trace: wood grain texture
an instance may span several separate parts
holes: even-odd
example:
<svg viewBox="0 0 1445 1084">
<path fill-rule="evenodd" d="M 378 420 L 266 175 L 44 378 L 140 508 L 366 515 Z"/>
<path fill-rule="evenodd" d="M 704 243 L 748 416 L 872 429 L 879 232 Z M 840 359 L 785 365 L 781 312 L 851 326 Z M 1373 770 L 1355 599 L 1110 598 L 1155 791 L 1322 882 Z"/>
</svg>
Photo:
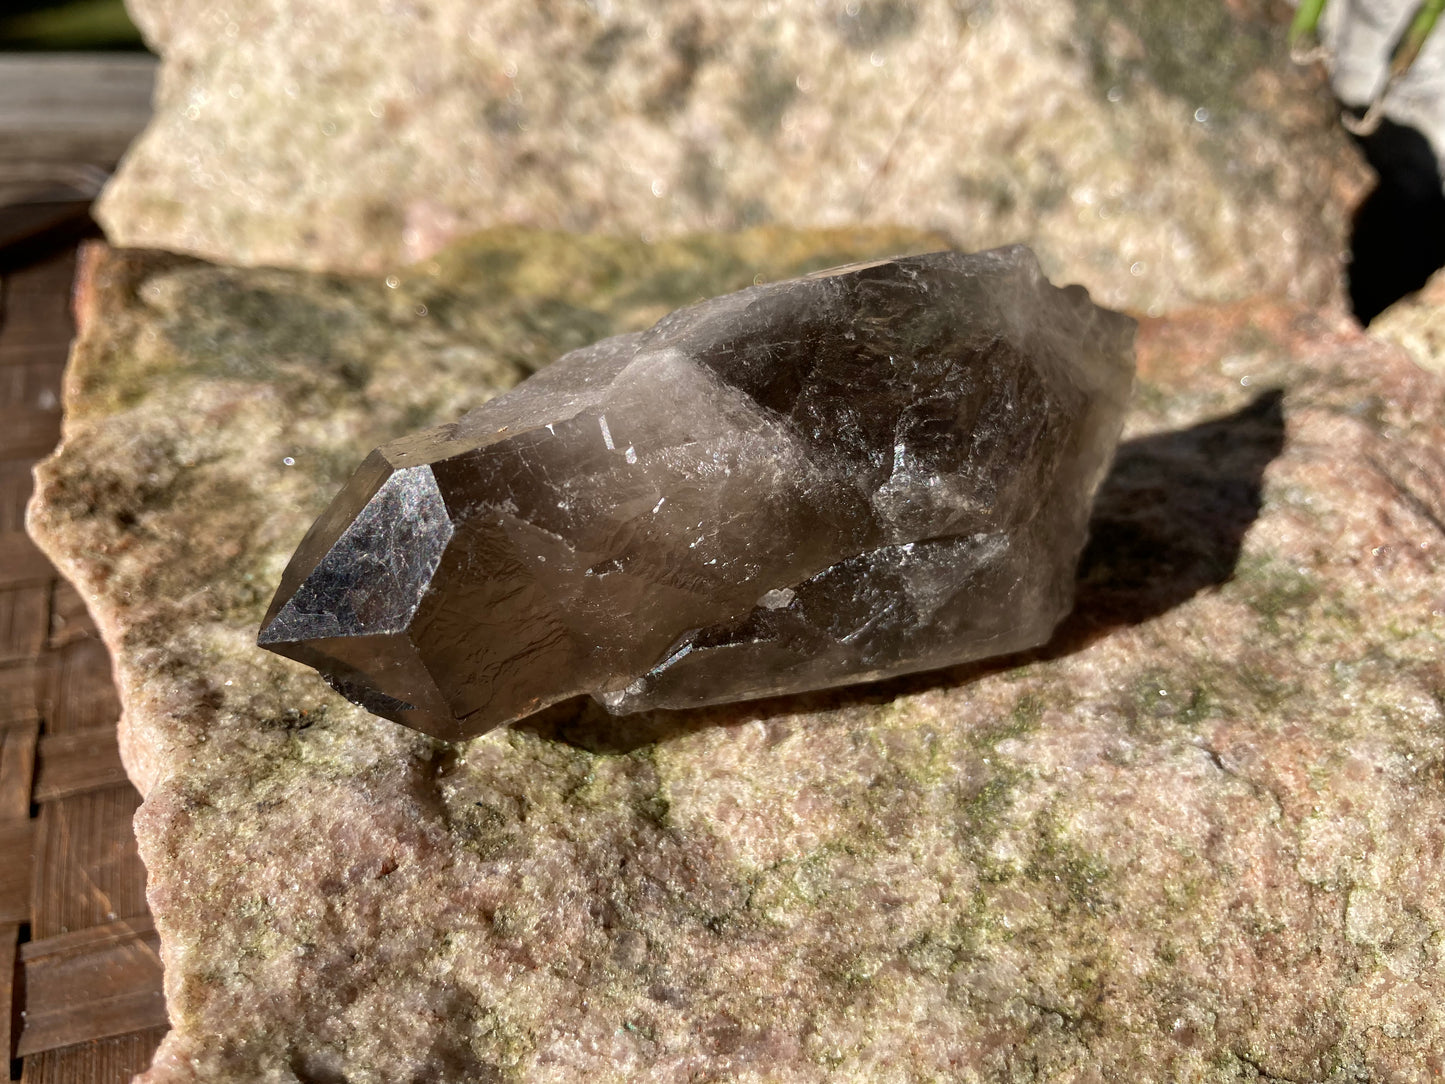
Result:
<svg viewBox="0 0 1445 1084">
<path fill-rule="evenodd" d="M 38 584 L 45 586 L 47 614 L 48 608 L 49 584 L 55 574 L 48 561 L 28 536 L 22 532 L 8 532 L 0 535 L 0 590 L 23 585 Z M 4 425 L 4 412 L 0 410 L 0 425 Z"/>
<path fill-rule="evenodd" d="M 76 255 L 71 250 L 0 278 L 0 1042 L 10 1058 L 23 1057 L 21 1079 L 48 1084 L 119 1084 L 145 1068 L 166 1029 L 158 944 L 146 907 L 144 874 L 130 824 L 139 800 L 120 766 L 115 727 L 120 709 L 106 653 L 79 593 L 59 575 L 24 533 L 24 506 L 33 488 L 31 469 L 58 439 L 60 383 L 72 328 L 69 310 Z M 14 107 L 3 92 L 12 71 L 0 57 L 0 148 Z"/>
<path fill-rule="evenodd" d="M 22 1079 L 25 1084 L 128 1084 L 134 1074 L 141 1072 L 149 1065 L 152 1055 L 167 1031 L 164 1025 L 117 1037 L 83 1043 L 26 1057 Z"/>
<path fill-rule="evenodd" d="M 68 733 L 48 735 L 40 740 L 38 751 L 32 750 L 32 756 L 35 760 L 35 779 L 32 800 L 41 803 L 96 790 L 130 785 L 121 760 L 115 725 Z"/>
<path fill-rule="evenodd" d="M 46 732 L 50 735 L 68 734 L 114 725 L 120 716 L 120 702 L 112 680 L 108 652 L 97 637 L 87 636 L 75 640 L 53 651 L 58 667 L 55 707 L 47 720 Z"/>
<path fill-rule="evenodd" d="M 18 951 L 22 926 L 18 924 L 0 924 L 0 1000 L 13 1010 L 0 1015 L 0 1042 L 5 1050 L 10 1052 L 12 1067 L 16 1048 L 16 1021 L 19 1017 L 20 1006 L 17 1001 L 16 977 L 18 973 Z"/>
<path fill-rule="evenodd" d="M 34 846 L 34 823 L 28 819 L 0 822 L 0 926 L 20 925 L 28 921 L 30 912 L 30 885 Z"/>
<path fill-rule="evenodd" d="M 54 408 L 47 410 L 0 406 L 0 431 L 6 432 L 10 451 L 19 456 L 40 456 L 46 454 L 59 438 L 60 424 L 60 411 Z"/>
<path fill-rule="evenodd" d="M 149 120 L 157 59 L 143 54 L 67 54 L 33 55 L 19 54 L 0 58 L 0 158 L 113 163 Z"/>
<path fill-rule="evenodd" d="M 24 972 L 26 1010 L 16 1049 L 21 1056 L 146 1029 L 166 1022 L 164 999 L 160 989 L 161 965 L 158 939 L 148 915 L 134 920 L 114 922 L 19 946 Z"/>
<path fill-rule="evenodd" d="M 30 581 L 18 586 L 0 587 L 0 663 L 34 658 L 38 655 L 45 642 L 49 619 L 49 583 Z"/>
<path fill-rule="evenodd" d="M 58 421 L 60 412 L 61 377 L 64 368 L 62 359 L 42 357 L 0 366 L 0 406 L 10 410 L 24 410 Z M 39 454 L 46 454 L 54 444 L 53 439 L 51 445 L 42 448 Z M 7 433 L 7 443 L 11 440 Z"/>
<path fill-rule="evenodd" d="M 39 699 L 42 685 L 39 660 L 27 659 L 14 664 L 0 666 L 0 726 L 8 726 L 19 722 L 38 721 L 41 716 Z"/>
<path fill-rule="evenodd" d="M 64 580 L 56 580 L 53 587 L 51 603 L 51 620 L 49 646 L 52 651 L 77 641 L 89 638 L 98 640 L 98 631 L 79 593 L 72 584 Z"/>
<path fill-rule="evenodd" d="M 57 355 L 63 359 L 68 349 L 71 333 L 64 325 L 69 323 L 68 294 L 58 296 L 33 289 L 32 283 L 25 283 L 22 287 L 7 289 L 4 298 L 3 318 L 5 322 L 0 337 L 0 365 L 33 364 L 54 359 Z"/>
<path fill-rule="evenodd" d="M 41 806 L 37 839 L 31 914 L 32 937 L 39 940 L 147 913 L 144 872 L 137 853 L 131 822 L 141 798 L 129 784 L 51 801 Z"/>
<path fill-rule="evenodd" d="M 32 463 L 23 459 L 16 460 L 0 458 L 0 532 L 24 531 L 25 506 L 33 489 Z"/>
</svg>

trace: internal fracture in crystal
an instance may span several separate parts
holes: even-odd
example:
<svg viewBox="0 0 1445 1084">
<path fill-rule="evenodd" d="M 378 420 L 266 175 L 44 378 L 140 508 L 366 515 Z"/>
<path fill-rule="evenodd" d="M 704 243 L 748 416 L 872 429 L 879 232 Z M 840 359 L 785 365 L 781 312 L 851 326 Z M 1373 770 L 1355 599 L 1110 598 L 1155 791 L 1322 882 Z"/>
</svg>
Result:
<svg viewBox="0 0 1445 1084">
<path fill-rule="evenodd" d="M 1093 495 L 1116 445 L 1133 376 L 1133 320 L 1093 305 L 1082 287 L 1051 287 L 1028 248 L 1017 246 L 971 255 L 948 252 L 853 265 L 714 298 L 667 315 L 652 328 L 573 351 L 508 393 L 448 424 L 387 443 L 370 455 L 299 544 L 264 620 L 258 643 L 314 667 L 341 693 L 370 711 L 448 740 L 463 740 L 584 693 L 616 712 L 691 707 L 872 680 L 1020 650 L 1046 641 L 1070 606 Z"/>
</svg>

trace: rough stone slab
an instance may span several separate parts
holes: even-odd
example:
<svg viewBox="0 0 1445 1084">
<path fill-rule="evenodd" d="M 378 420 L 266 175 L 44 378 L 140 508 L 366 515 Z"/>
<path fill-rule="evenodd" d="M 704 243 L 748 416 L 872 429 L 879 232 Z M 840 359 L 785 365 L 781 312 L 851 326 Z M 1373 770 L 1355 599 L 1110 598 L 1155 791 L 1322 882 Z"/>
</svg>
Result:
<svg viewBox="0 0 1445 1084">
<path fill-rule="evenodd" d="M 132 0 L 131 13 L 163 60 L 153 124 L 132 149 L 97 212 L 114 244 L 175 249 L 230 263 L 386 273 L 472 230 L 506 224 L 652 235 L 773 223 L 792 226 L 899 224 L 947 231 L 965 251 L 1029 242 L 1053 280 L 1085 282 L 1101 304 L 1140 309 L 1275 290 L 1316 302 L 1334 293 L 1349 227 L 1343 212 L 1364 176 L 1319 74 L 1289 63 L 1278 9 L 1267 18 L 1264 4 L 1141 0 L 792 0 L 762 4 L 752 0 L 556 0 L 436 0 L 398 5 L 324 0 Z"/>
<path fill-rule="evenodd" d="M 585 714 L 495 733 L 452 751 L 339 703 L 313 674 L 254 649 L 251 636 L 291 548 L 357 458 L 378 439 L 459 409 L 571 341 L 645 324 L 648 307 L 847 257 L 840 240 L 756 235 L 651 246 L 500 237 L 473 244 L 390 291 L 384 285 L 113 252 L 88 260 L 64 449 L 42 471 L 31 526 L 84 593 L 117 659 L 129 770 L 148 795 L 137 820 L 165 962 L 171 1032 L 148 1081 L 1017 1080 L 1419 1080 L 1445 1046 L 1440 956 L 1445 917 L 1445 384 L 1334 314 L 1266 302 L 1205 309 L 1141 327 L 1141 384 L 1079 574 L 1079 608 L 1049 648 L 1029 657 L 822 695 L 619 721 Z M 853 239 L 857 257 L 905 245 Z"/>
</svg>

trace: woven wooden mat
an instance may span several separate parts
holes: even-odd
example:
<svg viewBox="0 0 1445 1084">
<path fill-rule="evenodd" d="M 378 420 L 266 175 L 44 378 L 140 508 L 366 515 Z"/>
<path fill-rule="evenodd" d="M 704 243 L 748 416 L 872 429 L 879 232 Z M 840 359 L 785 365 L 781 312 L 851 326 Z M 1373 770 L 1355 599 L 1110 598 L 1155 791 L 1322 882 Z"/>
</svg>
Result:
<svg viewBox="0 0 1445 1084">
<path fill-rule="evenodd" d="M 70 248 L 0 275 L 0 1035 L 10 1054 L 10 1079 L 45 1084 L 121 1083 L 145 1068 L 166 1028 L 158 944 L 144 895 L 145 879 L 130 823 L 140 799 L 121 768 L 115 728 L 119 707 L 106 652 L 78 594 L 52 567 L 24 532 L 24 507 L 32 489 L 31 468 L 59 439 L 61 378 L 73 329 L 69 304 L 76 255 Z"/>
</svg>

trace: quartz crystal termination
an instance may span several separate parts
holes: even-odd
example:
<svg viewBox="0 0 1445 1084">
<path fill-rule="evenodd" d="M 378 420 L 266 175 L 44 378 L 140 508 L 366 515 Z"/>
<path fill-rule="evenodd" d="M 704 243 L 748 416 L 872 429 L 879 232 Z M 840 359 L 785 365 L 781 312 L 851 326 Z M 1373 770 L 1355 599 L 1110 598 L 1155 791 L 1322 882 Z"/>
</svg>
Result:
<svg viewBox="0 0 1445 1084">
<path fill-rule="evenodd" d="M 616 713 L 707 705 L 895 676 L 1024 649 L 1045 642 L 1072 604 L 1075 565 L 1085 540 L 1092 497 L 1113 453 L 1133 379 L 1133 320 L 1093 305 L 1082 287 L 1053 288 L 1025 246 L 967 255 L 945 252 L 847 266 L 707 300 L 669 314 L 651 328 L 573 351 L 512 390 L 451 423 L 387 443 L 370 454 L 298 546 L 262 624 L 259 645 L 317 668 L 334 689 L 372 712 L 447 740 L 463 740 L 585 693 Z"/>
</svg>

